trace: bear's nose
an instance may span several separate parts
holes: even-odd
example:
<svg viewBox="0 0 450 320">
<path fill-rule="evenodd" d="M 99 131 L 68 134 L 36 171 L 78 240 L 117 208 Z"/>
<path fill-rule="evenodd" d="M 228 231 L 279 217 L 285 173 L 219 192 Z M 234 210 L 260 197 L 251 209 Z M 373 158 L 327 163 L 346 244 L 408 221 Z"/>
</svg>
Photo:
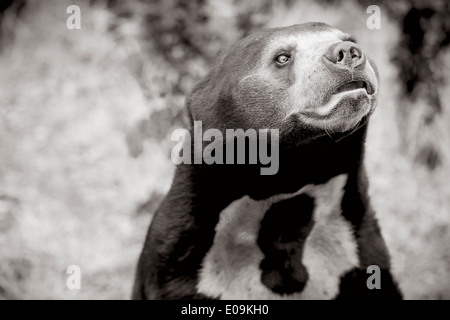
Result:
<svg viewBox="0 0 450 320">
<path fill-rule="evenodd" d="M 360 48 L 354 42 L 347 41 L 334 44 L 329 47 L 324 55 L 328 60 L 334 64 L 339 67 L 345 67 L 351 70 L 361 65 L 363 66 L 366 60 L 364 55 Z"/>
</svg>

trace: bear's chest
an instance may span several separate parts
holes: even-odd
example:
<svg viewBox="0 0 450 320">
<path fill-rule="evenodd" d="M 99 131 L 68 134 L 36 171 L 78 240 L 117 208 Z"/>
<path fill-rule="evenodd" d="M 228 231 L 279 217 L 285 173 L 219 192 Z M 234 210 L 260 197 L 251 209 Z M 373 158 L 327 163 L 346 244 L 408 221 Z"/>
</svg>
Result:
<svg viewBox="0 0 450 320">
<path fill-rule="evenodd" d="M 246 196 L 233 202 L 221 212 L 213 244 L 202 263 L 197 287 L 198 292 L 212 298 L 229 299 L 330 299 L 335 297 L 339 292 L 340 279 L 345 273 L 358 265 L 357 247 L 351 224 L 341 214 L 341 203 L 344 192 L 343 188 L 348 176 L 343 174 L 330 179 L 327 183 L 320 185 L 308 185 L 293 194 L 278 195 L 262 201 L 256 201 Z M 258 239 L 262 219 L 273 204 L 302 194 L 306 194 L 314 199 L 314 206 L 311 219 L 313 220 L 312 228 L 307 235 L 303 245 L 302 263 L 308 272 L 308 279 L 302 291 L 283 295 L 274 292 L 261 282 L 261 262 L 265 257 L 258 244 Z M 302 208 L 298 208 L 300 215 Z"/>
</svg>

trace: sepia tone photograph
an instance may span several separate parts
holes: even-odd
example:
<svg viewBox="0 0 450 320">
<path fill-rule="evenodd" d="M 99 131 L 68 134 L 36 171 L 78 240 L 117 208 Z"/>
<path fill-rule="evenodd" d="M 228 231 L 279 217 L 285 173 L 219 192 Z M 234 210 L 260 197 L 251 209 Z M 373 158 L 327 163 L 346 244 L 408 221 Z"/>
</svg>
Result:
<svg viewBox="0 0 450 320">
<path fill-rule="evenodd" d="M 450 300 L 450 69 L 450 2 L 446 0 L 348 0 L 189 0 L 84 0 L 3 0 L 0 6 L 0 300 L 360 300 Z M 254 314 L 254 309 L 204 307 L 187 303 L 175 311 L 182 315 Z M 272 306 L 260 305 L 257 314 L 266 315 Z"/>
</svg>

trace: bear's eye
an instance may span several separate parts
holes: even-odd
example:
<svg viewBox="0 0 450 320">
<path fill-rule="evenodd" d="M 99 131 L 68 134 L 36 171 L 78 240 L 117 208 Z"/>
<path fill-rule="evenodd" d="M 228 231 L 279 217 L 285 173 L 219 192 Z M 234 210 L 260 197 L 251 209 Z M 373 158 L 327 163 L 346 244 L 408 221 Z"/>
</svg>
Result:
<svg viewBox="0 0 450 320">
<path fill-rule="evenodd" d="M 290 56 L 286 54 L 281 54 L 276 57 L 275 62 L 280 65 L 284 65 L 285 64 L 290 60 Z"/>
</svg>

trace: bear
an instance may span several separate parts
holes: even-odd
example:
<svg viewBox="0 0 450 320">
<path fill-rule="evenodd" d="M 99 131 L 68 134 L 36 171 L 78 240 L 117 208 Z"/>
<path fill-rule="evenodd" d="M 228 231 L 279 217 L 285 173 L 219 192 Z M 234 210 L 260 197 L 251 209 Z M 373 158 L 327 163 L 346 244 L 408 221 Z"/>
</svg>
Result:
<svg viewBox="0 0 450 320">
<path fill-rule="evenodd" d="M 364 166 L 365 140 L 370 117 L 376 109 L 380 87 L 378 71 L 374 62 L 358 45 L 354 37 L 324 23 L 306 23 L 282 28 L 263 29 L 240 40 L 221 56 L 208 74 L 196 85 L 185 101 L 190 123 L 189 132 L 194 133 L 194 122 L 201 121 L 204 130 L 215 129 L 225 134 L 228 129 L 256 130 L 277 129 L 278 135 L 262 142 L 278 152 L 278 171 L 273 174 L 260 174 L 264 163 L 229 164 L 197 162 L 177 164 L 171 187 L 152 219 L 138 263 L 132 297 L 139 299 L 401 299 L 402 295 L 390 269 L 390 257 L 368 195 L 368 181 Z M 368 283 L 368 267 L 378 268 L 382 288 L 371 288 Z M 246 136 L 248 144 L 244 151 L 250 152 L 251 137 Z M 228 139 L 223 144 L 234 143 Z"/>
</svg>

